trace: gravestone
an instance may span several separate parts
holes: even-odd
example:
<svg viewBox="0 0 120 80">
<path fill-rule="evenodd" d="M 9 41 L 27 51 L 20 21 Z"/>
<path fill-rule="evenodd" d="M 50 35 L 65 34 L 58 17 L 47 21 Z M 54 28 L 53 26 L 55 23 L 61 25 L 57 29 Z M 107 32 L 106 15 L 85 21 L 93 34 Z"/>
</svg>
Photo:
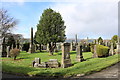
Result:
<svg viewBox="0 0 120 80">
<path fill-rule="evenodd" d="M 48 67 L 48 63 L 46 62 L 41 62 L 41 64 L 38 64 L 38 67 L 41 68 L 47 68 Z"/>
<path fill-rule="evenodd" d="M 98 58 L 97 52 L 96 45 L 94 45 L 94 49 L 93 58 Z"/>
<path fill-rule="evenodd" d="M 19 46 L 20 51 L 22 51 L 22 46 L 23 45 Z"/>
<path fill-rule="evenodd" d="M 111 47 L 109 51 L 109 56 L 115 55 L 114 54 L 114 50 L 113 43 L 111 43 Z"/>
<path fill-rule="evenodd" d="M 34 67 L 39 67 L 39 64 L 38 63 L 34 63 Z"/>
<path fill-rule="evenodd" d="M 120 39 L 118 35 L 118 39 L 117 48 L 117 54 L 120 54 Z"/>
<path fill-rule="evenodd" d="M 34 53 L 35 51 L 35 47 L 33 43 L 33 28 L 31 28 L 31 38 L 29 50 L 29 53 Z"/>
<path fill-rule="evenodd" d="M 61 51 L 61 43 L 56 43 L 56 49 L 57 51 Z"/>
<path fill-rule="evenodd" d="M 77 52 L 76 61 L 80 62 L 84 61 L 84 59 L 82 53 L 82 45 L 78 45 L 77 48 Z"/>
<path fill-rule="evenodd" d="M 10 46 L 7 46 L 7 57 L 10 57 Z"/>
<path fill-rule="evenodd" d="M 61 51 L 61 44 L 60 42 L 57 46 L 57 50 L 60 51 Z"/>
<path fill-rule="evenodd" d="M 20 48 L 18 40 L 16 40 L 16 48 L 19 49 Z"/>
<path fill-rule="evenodd" d="M 73 40 L 70 44 L 70 51 L 73 51 Z"/>
<path fill-rule="evenodd" d="M 96 44 L 96 38 L 93 42 L 93 44 Z"/>
<path fill-rule="evenodd" d="M 11 49 L 14 49 L 13 44 L 11 45 Z"/>
<path fill-rule="evenodd" d="M 41 64 L 41 59 L 39 58 L 35 58 L 35 63 Z"/>
<path fill-rule="evenodd" d="M 49 59 L 49 61 L 47 63 L 49 68 L 57 68 L 61 65 L 60 64 L 57 59 Z"/>
<path fill-rule="evenodd" d="M 32 63 L 33 67 L 46 68 L 48 64 L 46 63 L 48 62 L 41 62 L 41 59 L 39 58 L 35 58 L 35 59 Z"/>
<path fill-rule="evenodd" d="M 47 52 L 49 52 L 49 44 L 47 44 Z"/>
<path fill-rule="evenodd" d="M 108 46 L 108 41 L 106 41 L 105 44 L 105 46 Z"/>
<path fill-rule="evenodd" d="M 73 43 L 73 40 L 70 44 L 70 51 L 76 51 L 76 45 L 77 47 L 76 43 Z"/>
<path fill-rule="evenodd" d="M 96 39 L 96 44 L 99 44 L 98 39 Z"/>
<path fill-rule="evenodd" d="M 63 43 L 62 46 L 62 56 L 61 67 L 64 68 L 71 66 L 70 51 L 70 43 Z"/>
</svg>

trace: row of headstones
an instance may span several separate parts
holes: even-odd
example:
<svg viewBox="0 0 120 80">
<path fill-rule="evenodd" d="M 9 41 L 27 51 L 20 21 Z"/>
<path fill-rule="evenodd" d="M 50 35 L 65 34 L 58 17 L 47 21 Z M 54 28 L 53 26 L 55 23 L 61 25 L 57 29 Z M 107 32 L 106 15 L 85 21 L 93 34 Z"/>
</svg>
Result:
<svg viewBox="0 0 120 80">
<path fill-rule="evenodd" d="M 113 43 L 111 43 L 109 51 L 109 55 L 107 56 L 111 56 L 115 54 L 120 54 L 120 43 L 117 43 L 117 48 L 115 53 Z M 93 57 L 96 58 L 98 57 L 96 49 L 96 45 L 94 45 L 94 52 Z"/>
<path fill-rule="evenodd" d="M 91 51 L 90 50 L 90 45 L 89 44 L 86 44 L 82 45 L 82 51 L 85 52 Z M 70 51 L 76 51 L 77 49 L 78 42 L 77 44 L 72 42 L 71 44 L 70 42 Z M 63 43 L 57 43 L 55 48 L 54 51 L 55 52 L 63 50 L 62 49 L 61 44 Z M 46 45 L 42 45 L 42 50 L 50 51 L 49 50 L 48 44 Z"/>
<path fill-rule="evenodd" d="M 72 65 L 71 62 L 70 55 L 70 51 L 71 47 L 70 49 L 70 43 L 63 43 L 62 46 L 62 54 L 61 67 L 64 68 L 68 67 Z M 51 59 L 47 62 L 45 62 L 41 63 L 39 58 L 36 58 L 34 62 L 32 63 L 36 65 L 32 65 L 35 67 L 51 67 L 49 68 L 55 67 L 56 68 L 60 66 L 60 64 L 57 59 Z M 80 62 L 84 61 L 84 59 L 82 53 L 82 47 L 79 43 L 76 47 L 77 52 L 76 57 L 76 61 Z M 114 55 L 113 48 L 114 50 L 113 45 L 114 44 L 111 44 L 111 48 L 109 54 L 110 55 Z M 96 53 L 96 44 L 94 47 L 94 52 L 93 56 L 94 58 L 98 57 Z M 120 44 L 117 45 L 117 46 L 119 50 L 118 49 L 118 53 L 120 53 Z"/>
<path fill-rule="evenodd" d="M 70 54 L 70 43 L 63 43 L 62 46 L 62 55 L 61 66 L 57 59 L 51 59 L 47 62 L 42 62 L 41 64 L 41 59 L 39 58 L 35 58 L 35 62 L 34 60 L 32 64 L 33 64 L 33 67 L 45 67 L 56 68 L 62 66 L 60 67 L 64 68 L 68 67 L 72 65 L 71 63 Z M 85 60 L 84 59 L 82 53 L 82 46 L 81 45 L 77 45 L 77 49 L 76 60 L 77 62 L 81 62 Z"/>
<path fill-rule="evenodd" d="M 0 50 L 1 56 L 2 57 L 10 57 L 10 50 L 13 49 L 14 49 L 13 44 L 11 47 L 6 45 L 4 42 L 1 47 L 1 52 Z M 19 47 L 18 43 L 17 45 L 16 43 L 16 47 L 14 47 L 18 49 Z"/>
</svg>

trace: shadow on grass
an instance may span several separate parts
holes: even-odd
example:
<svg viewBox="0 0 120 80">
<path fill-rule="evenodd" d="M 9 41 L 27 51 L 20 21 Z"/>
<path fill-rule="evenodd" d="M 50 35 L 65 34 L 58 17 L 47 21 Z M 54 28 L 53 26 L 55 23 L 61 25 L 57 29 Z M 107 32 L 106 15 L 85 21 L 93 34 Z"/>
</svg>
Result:
<svg viewBox="0 0 120 80">
<path fill-rule="evenodd" d="M 76 54 L 76 52 L 70 52 L 70 54 Z"/>
<path fill-rule="evenodd" d="M 24 75 L 29 76 L 28 73 L 32 71 L 36 71 L 36 69 L 34 68 L 27 67 L 13 66 L 4 64 L 2 67 L 2 72 L 3 72 L 15 75 L 19 75 L 23 76 Z"/>
<path fill-rule="evenodd" d="M 62 55 L 62 52 L 61 51 L 56 53 L 59 55 Z M 72 54 L 76 54 L 76 52 L 70 52 L 70 56 Z"/>
<path fill-rule="evenodd" d="M 86 58 L 85 61 L 87 61 L 93 58 L 94 57 L 88 57 L 90 58 Z"/>
<path fill-rule="evenodd" d="M 49 53 L 45 50 L 41 50 L 43 51 L 38 51 L 34 53 Z"/>
<path fill-rule="evenodd" d="M 17 58 L 20 59 L 28 59 L 32 57 L 26 57 L 24 58 Z"/>
</svg>

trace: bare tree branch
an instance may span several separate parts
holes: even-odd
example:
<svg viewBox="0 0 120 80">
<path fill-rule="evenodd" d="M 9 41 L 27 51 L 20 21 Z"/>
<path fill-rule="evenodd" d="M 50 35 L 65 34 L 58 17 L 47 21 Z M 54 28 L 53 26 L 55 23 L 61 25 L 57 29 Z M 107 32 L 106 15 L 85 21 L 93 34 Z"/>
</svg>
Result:
<svg viewBox="0 0 120 80">
<path fill-rule="evenodd" d="M 0 38 L 1 38 L 5 37 L 6 33 L 10 31 L 10 29 L 15 27 L 17 24 L 17 20 L 15 20 L 12 16 L 11 18 L 8 14 L 8 11 L 4 9 L 0 9 L 0 35 L 1 33 Z"/>
</svg>

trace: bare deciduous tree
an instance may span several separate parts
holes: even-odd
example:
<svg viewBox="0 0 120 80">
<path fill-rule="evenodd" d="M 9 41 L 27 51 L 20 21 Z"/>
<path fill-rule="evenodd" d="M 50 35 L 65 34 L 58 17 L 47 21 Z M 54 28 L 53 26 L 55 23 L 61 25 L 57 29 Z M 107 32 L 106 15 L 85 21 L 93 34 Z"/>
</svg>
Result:
<svg viewBox="0 0 120 80">
<path fill-rule="evenodd" d="M 4 9 L 0 9 L 0 38 L 3 39 L 8 31 L 9 33 L 11 29 L 16 26 L 16 25 L 18 21 L 14 19 L 14 18 L 9 16 L 8 11 Z"/>
</svg>

